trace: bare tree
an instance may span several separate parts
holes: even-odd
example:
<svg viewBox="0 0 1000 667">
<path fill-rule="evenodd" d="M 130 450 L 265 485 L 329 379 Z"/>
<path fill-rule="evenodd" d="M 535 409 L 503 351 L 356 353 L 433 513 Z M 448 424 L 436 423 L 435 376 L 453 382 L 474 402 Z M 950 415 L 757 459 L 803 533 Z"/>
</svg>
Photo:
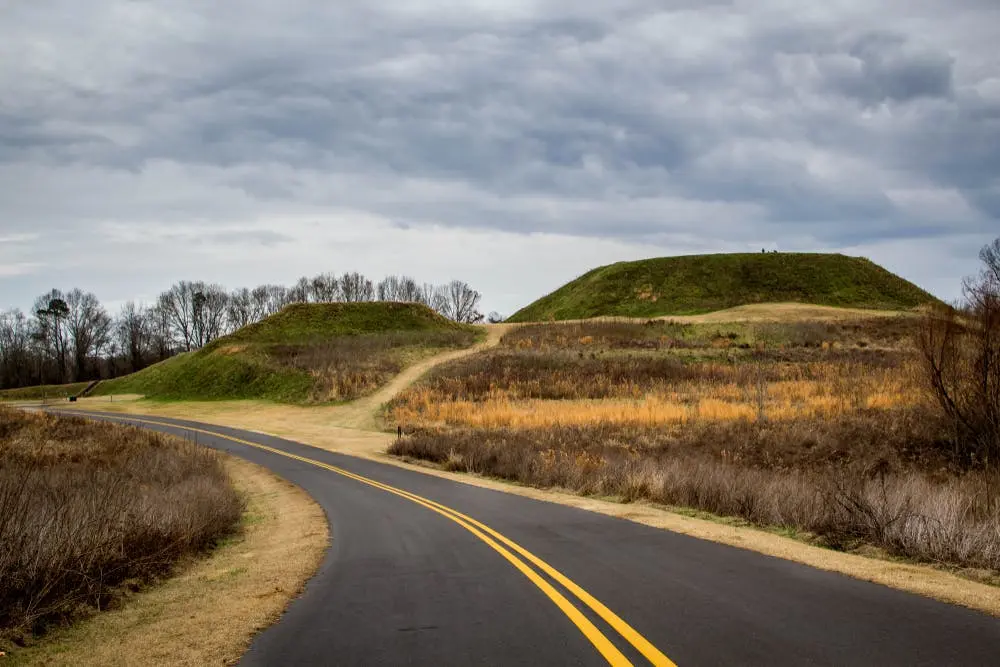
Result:
<svg viewBox="0 0 1000 667">
<path fill-rule="evenodd" d="M 324 273 L 314 277 L 311 282 L 311 287 L 312 297 L 314 301 L 322 303 L 329 303 L 339 301 L 341 297 L 340 283 L 337 277 L 331 273 Z"/>
<path fill-rule="evenodd" d="M 376 289 L 377 300 L 385 302 L 394 301 L 400 301 L 399 296 L 401 289 L 401 277 L 393 275 L 385 278 L 377 284 Z"/>
<path fill-rule="evenodd" d="M 302 276 L 293 287 L 288 290 L 287 297 L 289 303 L 309 303 L 312 291 L 312 284 L 309 278 Z"/>
<path fill-rule="evenodd" d="M 251 291 L 251 313 L 252 321 L 256 322 L 261 320 L 277 311 L 272 311 L 270 305 L 272 300 L 269 291 L 269 286 L 262 285 L 255 288 Z"/>
<path fill-rule="evenodd" d="M 413 278 L 406 276 L 398 276 L 395 275 L 387 277 L 378 283 L 376 287 L 376 296 L 379 301 L 410 302 L 422 302 L 422 298 L 421 288 Z"/>
<path fill-rule="evenodd" d="M 444 289 L 429 283 L 424 283 L 419 287 L 416 302 L 427 306 L 440 313 L 446 309 L 446 297 Z"/>
<path fill-rule="evenodd" d="M 224 334 L 226 329 L 226 317 L 228 302 L 228 295 L 224 288 L 218 285 L 208 285 L 200 282 L 194 283 L 193 306 L 193 322 L 194 344 L 200 348 Z"/>
<path fill-rule="evenodd" d="M 483 316 L 477 309 L 481 298 L 481 294 L 462 281 L 455 280 L 442 289 L 442 293 L 444 297 L 441 313 L 458 322 L 467 323 L 473 323 L 483 321 Z"/>
<path fill-rule="evenodd" d="M 254 300 L 251 291 L 247 288 L 242 288 L 233 291 L 229 296 L 227 307 L 227 320 L 231 330 L 237 330 L 259 320 L 254 318 Z"/>
<path fill-rule="evenodd" d="M 0 387 L 16 387 L 23 386 L 31 381 L 31 325 L 27 317 L 20 310 L 16 309 L 0 313 Z"/>
<path fill-rule="evenodd" d="M 961 312 L 953 308 L 939 308 L 927 316 L 918 341 L 928 385 L 942 412 L 954 426 L 956 449 L 972 463 L 1000 471 L 1000 238 L 979 253 L 984 266 L 978 275 L 965 281 L 964 290 L 966 308 Z"/>
<path fill-rule="evenodd" d="M 159 296 L 157 306 L 165 318 L 168 325 L 172 340 L 182 347 L 186 351 L 190 351 L 194 344 L 194 296 L 195 290 L 194 283 L 187 281 L 180 281 Z"/>
<path fill-rule="evenodd" d="M 33 336 L 34 340 L 53 359 L 56 369 L 56 380 L 61 383 L 65 380 L 67 365 L 67 351 L 69 347 L 68 336 L 66 332 L 65 321 L 69 314 L 69 308 L 61 291 L 54 289 L 36 299 L 34 309 L 37 325 L 37 329 Z"/>
<path fill-rule="evenodd" d="M 372 281 L 361 274 L 356 272 L 346 273 L 339 279 L 341 295 L 344 302 L 352 303 L 373 301 L 375 296 L 375 290 Z"/>
<path fill-rule="evenodd" d="M 112 320 L 94 294 L 73 288 L 66 296 L 66 303 L 68 307 L 67 329 L 73 352 L 74 376 L 77 381 L 87 378 L 87 366 L 91 356 L 99 353 L 109 340 L 111 332 Z"/>
<path fill-rule="evenodd" d="M 401 277 L 397 296 L 399 301 L 413 303 L 419 303 L 421 291 L 419 286 L 413 278 L 406 276 Z"/>
<path fill-rule="evenodd" d="M 498 324 L 504 322 L 504 317 L 499 312 L 495 311 L 491 311 L 487 317 L 487 322 L 491 324 Z"/>
<path fill-rule="evenodd" d="M 286 287 L 279 285 L 267 285 L 262 287 L 266 292 L 267 298 L 265 316 L 274 314 L 278 312 L 287 305 L 294 302 L 291 292 Z M 257 289 L 254 294 L 258 294 Z"/>
<path fill-rule="evenodd" d="M 123 306 L 115 323 L 115 332 L 118 349 L 126 358 L 128 368 L 132 373 L 145 367 L 147 357 L 152 346 L 154 337 L 153 328 L 154 314 L 143 305 L 128 300 Z"/>
<path fill-rule="evenodd" d="M 169 313 L 158 304 L 149 309 L 147 318 L 149 327 L 151 350 L 156 361 L 162 361 L 170 357 L 174 350 Z"/>
</svg>

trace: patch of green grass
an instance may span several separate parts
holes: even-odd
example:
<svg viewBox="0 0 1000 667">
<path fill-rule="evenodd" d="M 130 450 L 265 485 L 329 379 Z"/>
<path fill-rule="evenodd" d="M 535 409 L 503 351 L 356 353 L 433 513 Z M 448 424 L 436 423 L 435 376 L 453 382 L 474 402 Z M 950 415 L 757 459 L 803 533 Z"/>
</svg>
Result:
<svg viewBox="0 0 1000 667">
<path fill-rule="evenodd" d="M 60 398 L 64 399 L 78 394 L 88 386 L 89 382 L 82 382 L 59 385 L 45 385 L 12 389 L 0 390 L 0 401 L 6 400 L 15 401 L 53 399 Z"/>
<path fill-rule="evenodd" d="M 595 269 L 514 314 L 509 322 L 524 322 L 591 318 L 600 316 L 651 317 L 700 314 L 748 304 L 790 302 L 829 306 L 889 310 L 909 310 L 938 300 L 926 291 L 866 259 L 834 254 L 780 253 L 747 253 L 670 257 L 618 263 Z"/>
<path fill-rule="evenodd" d="M 298 402 L 312 387 L 313 380 L 307 372 L 271 364 L 260 351 L 248 349 L 232 354 L 214 349 L 205 349 L 194 352 L 182 354 L 128 376 L 104 382 L 95 390 L 94 395 L 137 394 L 160 400 L 220 400 L 265 399 L 283 402 Z"/>
</svg>

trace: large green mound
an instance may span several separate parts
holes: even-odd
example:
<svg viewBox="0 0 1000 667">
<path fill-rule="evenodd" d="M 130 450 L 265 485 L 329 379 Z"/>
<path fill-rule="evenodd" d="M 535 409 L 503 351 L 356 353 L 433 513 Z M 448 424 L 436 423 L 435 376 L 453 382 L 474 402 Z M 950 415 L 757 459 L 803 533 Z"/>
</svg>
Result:
<svg viewBox="0 0 1000 667">
<path fill-rule="evenodd" d="M 133 374 L 101 383 L 93 395 L 142 394 L 149 398 L 175 400 L 263 399 L 293 403 L 316 403 L 353 399 L 374 391 L 414 360 L 440 350 L 471 346 L 478 334 L 478 329 L 451 321 L 420 304 L 376 303 L 347 304 L 295 304 L 270 317 L 212 342 L 201 350 L 182 354 Z"/>
<path fill-rule="evenodd" d="M 515 322 L 579 319 L 603 316 L 648 317 L 701 314 L 749 304 L 793 302 L 829 306 L 887 310 L 907 310 L 938 300 L 924 290 L 866 259 L 835 254 L 778 253 L 750 253 L 669 257 L 613 264 L 595 269 L 517 312 L 508 321 Z"/>
</svg>

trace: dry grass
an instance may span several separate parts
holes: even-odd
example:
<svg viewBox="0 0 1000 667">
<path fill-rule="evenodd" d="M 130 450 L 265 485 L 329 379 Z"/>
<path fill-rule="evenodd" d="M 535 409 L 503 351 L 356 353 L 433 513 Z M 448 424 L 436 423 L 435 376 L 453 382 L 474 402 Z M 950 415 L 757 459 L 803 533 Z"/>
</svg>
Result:
<svg viewBox="0 0 1000 667">
<path fill-rule="evenodd" d="M 961 576 L 937 568 L 874 557 L 870 551 L 860 550 L 866 555 L 855 555 L 808 544 L 801 540 L 753 528 L 742 521 L 692 514 L 689 509 L 648 504 L 641 501 L 628 504 L 564 491 L 509 484 L 494 478 L 462 474 L 424 466 L 423 472 L 476 486 L 567 505 L 758 552 L 977 609 L 1000 616 L 1000 597 L 993 586 L 970 579 L 990 579 L 990 573 L 961 572 Z M 84 399 L 82 407 L 135 414 L 173 416 L 239 428 L 247 428 L 285 437 L 331 451 L 341 452 L 406 467 L 402 460 L 383 456 L 395 435 L 343 427 L 358 416 L 347 406 L 302 408 L 259 401 L 230 401 L 167 403 L 136 401 L 108 403 L 106 398 Z M 829 436 L 799 443 L 803 446 L 785 452 L 792 458 L 781 465 L 794 465 L 796 456 L 805 452 L 812 464 L 852 460 L 840 447 L 859 441 L 858 436 L 867 434 L 869 443 L 879 446 L 886 440 L 861 421 L 855 434 L 836 431 Z M 740 434 L 706 432 L 704 442 L 713 446 L 718 456 L 740 457 L 742 461 L 773 457 L 772 440 L 752 441 L 742 449 L 729 447 Z M 366 406 L 373 411 L 379 403 L 401 392 L 427 370 L 439 363 L 446 364 L 470 354 L 471 350 L 441 355 L 407 371 L 379 394 L 379 400 Z M 491 340 L 486 345 L 495 345 L 499 337 L 517 327 L 504 325 L 489 327 Z M 741 422 L 707 424 L 712 428 L 731 428 Z M 908 431 L 904 424 L 895 428 L 901 437 Z"/>
<path fill-rule="evenodd" d="M 742 518 L 757 525 L 783 527 L 815 534 L 825 545 L 844 549 L 870 543 L 893 554 L 922 561 L 1000 570 L 1000 508 L 988 506 L 984 488 L 995 481 L 976 474 L 938 478 L 920 472 L 905 452 L 893 452 L 894 462 L 878 454 L 888 449 L 876 433 L 868 438 L 869 451 L 843 445 L 847 432 L 863 435 L 866 424 L 845 425 L 840 433 L 827 433 L 828 443 L 811 443 L 817 450 L 808 461 L 795 461 L 802 451 L 791 440 L 795 433 L 770 433 L 748 424 L 741 425 L 745 432 L 729 431 L 734 446 L 755 441 L 757 445 L 732 451 L 721 448 L 725 433 L 710 429 L 700 433 L 700 441 L 687 432 L 665 437 L 659 432 L 641 433 L 609 427 L 524 430 L 498 429 L 420 431 L 391 445 L 390 453 L 432 461 L 452 470 L 477 473 L 542 487 L 565 488 L 584 495 L 615 496 L 626 502 L 644 500 Z M 911 442 L 903 433 L 900 442 Z M 769 446 L 768 438 L 780 446 Z"/>
<path fill-rule="evenodd" d="M 418 386 L 401 394 L 389 406 L 389 420 L 399 424 L 529 428 L 545 426 L 606 423 L 654 426 L 690 423 L 703 420 L 786 420 L 826 418 L 850 412 L 875 408 L 884 409 L 919 404 L 924 397 L 906 357 L 869 358 L 870 350 L 844 356 L 820 351 L 821 358 L 795 362 L 780 355 L 761 354 L 741 359 L 701 361 L 683 360 L 669 354 L 614 354 L 590 357 L 565 353 L 504 350 L 474 357 L 443 368 Z"/>
<path fill-rule="evenodd" d="M 256 632 L 276 621 L 290 600 L 298 594 L 319 565 L 329 541 L 327 522 L 320 507 L 303 490 L 279 479 L 261 467 L 227 456 L 225 466 L 247 505 L 239 533 L 214 550 L 209 558 L 194 561 L 162 584 L 131 596 L 114 610 L 91 617 L 64 630 L 56 631 L 39 645 L 13 653 L 7 660 L 15 665 L 130 665 L 189 665 L 234 664 L 249 645 Z"/>
<path fill-rule="evenodd" d="M 699 315 L 662 318 L 689 323 L 752 322 L 784 322 L 862 320 L 887 318 L 914 317 L 913 313 L 896 311 L 852 308 L 844 308 L 789 302 L 787 303 L 767 303 L 746 305 Z"/>
<path fill-rule="evenodd" d="M 0 543 L 5 547 L 0 554 L 0 625 L 6 637 L 18 645 L 58 624 L 107 607 L 123 594 L 169 573 L 179 560 L 204 550 L 232 531 L 242 512 L 242 500 L 232 487 L 216 453 L 179 440 L 136 429 L 0 408 Z"/>
<path fill-rule="evenodd" d="M 845 317 L 816 320 L 701 320 L 697 318 L 676 318 L 639 321 L 605 319 L 545 324 L 528 324 L 518 326 L 505 335 L 502 342 L 505 347 L 519 349 L 639 349 L 746 348 L 764 345 L 777 348 L 818 347 L 848 347 L 911 348 L 912 340 L 919 328 L 920 319 L 909 314 L 880 317 Z"/>
<path fill-rule="evenodd" d="M 851 549 L 866 543 L 905 558 L 1000 570 L 1000 508 L 990 501 L 986 474 L 972 471 L 951 446 L 949 428 L 930 411 L 911 339 L 920 321 L 909 316 L 878 319 L 756 324 L 725 327 L 667 322 L 591 322 L 522 326 L 506 334 L 499 350 L 441 368 L 391 403 L 388 419 L 404 425 L 411 435 L 391 447 L 393 454 L 433 461 L 451 470 L 483 474 L 528 484 L 692 508 L 817 535 L 825 545 Z"/>
</svg>

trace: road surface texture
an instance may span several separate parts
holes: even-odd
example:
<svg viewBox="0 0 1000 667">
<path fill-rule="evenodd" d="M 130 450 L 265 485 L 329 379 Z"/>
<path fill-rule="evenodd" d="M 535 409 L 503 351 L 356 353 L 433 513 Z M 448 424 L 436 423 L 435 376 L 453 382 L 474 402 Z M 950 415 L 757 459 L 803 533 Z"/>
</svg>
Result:
<svg viewBox="0 0 1000 667">
<path fill-rule="evenodd" d="M 1000 620 L 987 615 L 798 564 L 585 511 L 485 489 L 391 465 L 355 458 L 260 434 L 175 419 L 90 415 L 184 436 L 264 466 L 309 492 L 324 509 L 331 525 L 332 544 L 319 571 L 280 621 L 259 635 L 241 662 L 246 665 L 720 665 L 935 665 L 1000 665 Z"/>
</svg>

